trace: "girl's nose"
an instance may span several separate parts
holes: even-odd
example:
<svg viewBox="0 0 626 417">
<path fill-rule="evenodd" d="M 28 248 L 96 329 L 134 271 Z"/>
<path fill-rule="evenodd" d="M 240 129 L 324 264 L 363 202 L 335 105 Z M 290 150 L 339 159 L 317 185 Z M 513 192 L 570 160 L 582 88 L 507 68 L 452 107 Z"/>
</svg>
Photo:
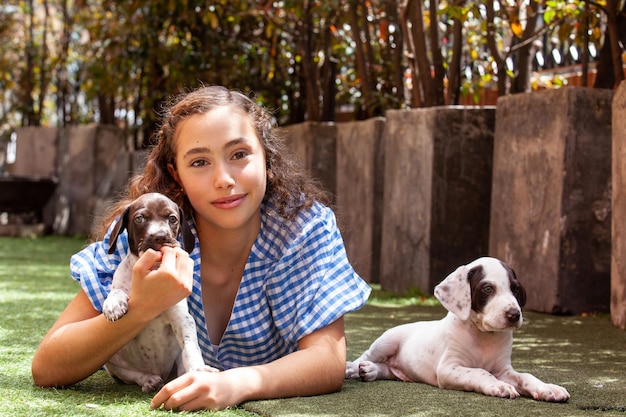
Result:
<svg viewBox="0 0 626 417">
<path fill-rule="evenodd" d="M 228 188 L 233 187 L 235 183 L 234 179 L 229 170 L 226 164 L 221 163 L 215 165 L 215 188 Z"/>
</svg>

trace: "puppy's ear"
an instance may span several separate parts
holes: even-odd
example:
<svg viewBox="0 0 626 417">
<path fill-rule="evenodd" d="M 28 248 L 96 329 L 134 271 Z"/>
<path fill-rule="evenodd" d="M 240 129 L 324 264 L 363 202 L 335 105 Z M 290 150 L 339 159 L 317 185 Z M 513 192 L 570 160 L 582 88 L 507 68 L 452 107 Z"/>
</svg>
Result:
<svg viewBox="0 0 626 417">
<path fill-rule="evenodd" d="M 464 321 L 469 319 L 471 308 L 471 295 L 470 284 L 468 278 L 468 273 L 469 269 L 465 266 L 460 266 L 435 287 L 434 293 L 435 297 L 439 300 L 446 309 L 454 314 Z"/>
<path fill-rule="evenodd" d="M 515 287 L 514 291 L 514 295 L 518 301 L 520 308 L 522 308 L 525 306 L 527 298 L 526 291 L 522 284 L 518 282 L 518 286 Z"/>
<path fill-rule="evenodd" d="M 527 297 L 525 288 L 518 279 L 516 274 L 512 267 L 505 263 L 500 261 L 501 265 L 503 266 L 507 273 L 510 283 L 511 291 L 517 300 L 521 309 L 525 306 Z"/>
<path fill-rule="evenodd" d="M 186 218 L 182 209 L 183 208 L 179 208 L 180 226 L 180 232 L 182 239 L 182 248 L 189 253 L 193 251 L 195 244 L 195 238 L 193 234 Z"/>
<path fill-rule="evenodd" d="M 130 207 L 129 205 L 124 211 L 121 216 L 117 221 L 114 227 L 109 239 L 109 243 L 110 247 L 107 254 L 112 254 L 116 250 L 116 246 L 117 240 L 119 236 L 128 226 L 128 218 Z"/>
</svg>

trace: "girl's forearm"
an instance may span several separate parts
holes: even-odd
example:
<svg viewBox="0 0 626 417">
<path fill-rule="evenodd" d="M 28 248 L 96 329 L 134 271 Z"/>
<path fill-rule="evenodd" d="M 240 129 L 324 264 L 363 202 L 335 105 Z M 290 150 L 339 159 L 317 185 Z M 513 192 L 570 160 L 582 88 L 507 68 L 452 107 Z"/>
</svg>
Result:
<svg viewBox="0 0 626 417">
<path fill-rule="evenodd" d="M 233 381 L 247 381 L 246 385 L 239 382 L 240 397 L 239 403 L 248 400 L 282 398 L 325 394 L 341 390 L 345 375 L 345 361 L 341 364 L 327 353 L 314 348 L 304 351 L 299 351 L 270 364 L 256 367 L 244 368 L 236 368 L 226 372 L 232 372 Z"/>
<path fill-rule="evenodd" d="M 316 395 L 334 392 L 341 390 L 345 376 L 346 349 L 343 325 L 343 318 L 313 335 L 308 336 L 298 351 L 265 365 L 245 368 L 235 368 L 226 372 L 233 372 L 230 376 L 236 381 L 249 381 L 238 388 L 242 397 L 239 402 L 254 399 L 265 399 Z"/>
<path fill-rule="evenodd" d="M 83 295 L 79 294 L 72 302 L 73 308 L 68 308 L 61 316 L 42 341 L 35 354 L 32 364 L 32 372 L 34 383 L 39 386 L 52 387 L 68 386 L 86 378 L 101 368 L 106 361 L 130 340 L 139 333 L 146 323 L 144 319 L 133 313 L 131 308 L 126 316 L 115 322 L 110 322 L 101 314 L 95 311 L 91 305 L 84 305 Z"/>
</svg>

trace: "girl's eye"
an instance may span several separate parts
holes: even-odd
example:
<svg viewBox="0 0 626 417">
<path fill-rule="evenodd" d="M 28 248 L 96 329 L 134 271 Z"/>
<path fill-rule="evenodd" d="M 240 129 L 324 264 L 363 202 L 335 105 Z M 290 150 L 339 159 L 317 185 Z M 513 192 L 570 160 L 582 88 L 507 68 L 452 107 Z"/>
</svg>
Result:
<svg viewBox="0 0 626 417">
<path fill-rule="evenodd" d="M 192 161 L 191 164 L 192 167 L 199 167 L 208 165 L 208 162 L 205 160 L 194 160 L 196 161 Z"/>
<path fill-rule="evenodd" d="M 243 151 L 238 151 L 234 153 L 232 159 L 237 160 L 243 159 L 244 158 L 248 155 L 247 152 Z"/>
<path fill-rule="evenodd" d="M 145 220 L 144 216 L 140 214 L 139 214 L 134 217 L 134 222 L 138 224 L 140 224 L 144 222 Z"/>
</svg>

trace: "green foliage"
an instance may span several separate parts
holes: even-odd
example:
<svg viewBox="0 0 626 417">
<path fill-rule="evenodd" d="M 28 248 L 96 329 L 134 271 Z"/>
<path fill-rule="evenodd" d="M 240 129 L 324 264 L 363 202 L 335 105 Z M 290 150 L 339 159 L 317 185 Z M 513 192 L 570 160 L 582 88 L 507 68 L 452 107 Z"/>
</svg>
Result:
<svg viewBox="0 0 626 417">
<path fill-rule="evenodd" d="M 172 94 L 203 84 L 220 84 L 256 95 L 263 104 L 272 109 L 281 124 L 320 119 L 332 93 L 337 108 L 352 108 L 357 119 L 384 114 L 384 110 L 410 106 L 411 89 L 420 89 L 405 47 L 413 41 L 402 28 L 423 23 L 426 50 L 416 50 L 414 54 L 423 54 L 433 70 L 460 72 L 460 93 L 477 97 L 503 79 L 507 80 L 528 69 L 515 67 L 519 59 L 510 59 L 507 68 L 498 75 L 498 53 L 503 59 L 512 58 L 523 43 L 542 37 L 557 46 L 594 44 L 598 50 L 604 37 L 606 0 L 547 0 L 541 7 L 543 27 L 531 34 L 528 23 L 536 17 L 538 1 L 488 0 L 483 1 L 445 0 L 411 3 L 424 9 L 423 22 L 413 22 L 398 11 L 401 4 L 394 0 L 264 1 L 135 0 L 124 2 L 109 0 L 10 0 L 0 7 L 0 83 L 5 97 L 0 113 L 0 123 L 32 125 L 43 124 L 112 123 L 150 135 L 164 100 Z M 430 8 L 437 8 L 437 39 L 430 39 Z M 486 36 L 492 27 L 496 45 L 487 47 Z M 462 23 L 462 38 L 455 39 L 454 22 Z M 487 22 L 486 9 L 489 4 L 496 11 L 492 22 Z M 459 63 L 453 63 L 455 43 L 461 45 Z M 444 62 L 432 62 L 436 50 L 440 49 Z M 330 62 L 336 63 L 336 72 L 332 74 Z M 456 88 L 448 79 L 446 87 Z"/>
<path fill-rule="evenodd" d="M 592 42 L 599 50 L 603 34 L 601 30 L 601 26 L 603 19 L 603 9 L 606 5 L 606 0 L 600 0 L 596 2 L 591 2 L 584 0 L 547 0 L 546 7 L 543 17 L 543 21 L 547 24 L 555 27 L 554 34 L 560 42 L 567 45 L 573 43 L 583 47 L 584 42 Z"/>
</svg>

